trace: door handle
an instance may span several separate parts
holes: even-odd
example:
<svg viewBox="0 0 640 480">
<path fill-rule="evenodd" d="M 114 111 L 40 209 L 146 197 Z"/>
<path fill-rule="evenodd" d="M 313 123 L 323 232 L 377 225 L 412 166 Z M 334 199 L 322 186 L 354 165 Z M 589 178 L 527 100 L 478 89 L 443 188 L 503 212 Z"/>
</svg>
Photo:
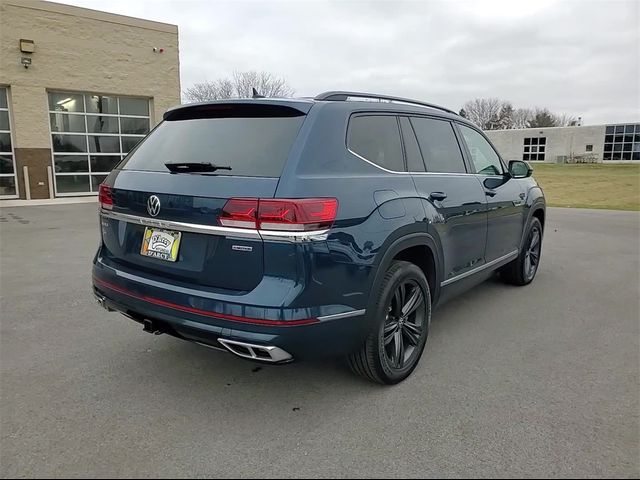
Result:
<svg viewBox="0 0 640 480">
<path fill-rule="evenodd" d="M 496 196 L 498 192 L 495 190 L 487 188 L 485 188 L 485 194 L 490 197 L 492 197 Z"/>
<path fill-rule="evenodd" d="M 443 192 L 432 192 L 429 196 L 430 199 L 436 201 L 441 201 L 446 199 L 447 197 L 447 195 Z"/>
</svg>

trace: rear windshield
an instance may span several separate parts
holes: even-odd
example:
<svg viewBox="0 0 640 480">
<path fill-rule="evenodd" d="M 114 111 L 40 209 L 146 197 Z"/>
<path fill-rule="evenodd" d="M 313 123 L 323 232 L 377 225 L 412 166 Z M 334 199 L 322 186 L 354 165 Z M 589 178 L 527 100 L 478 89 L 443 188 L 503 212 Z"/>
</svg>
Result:
<svg viewBox="0 0 640 480">
<path fill-rule="evenodd" d="M 218 166 L 230 166 L 231 170 L 220 170 L 215 173 L 221 175 L 267 177 L 280 177 L 290 150 L 305 117 L 302 113 L 288 108 L 279 114 L 272 109 L 268 117 L 264 111 L 231 108 L 226 111 L 221 108 L 219 112 L 208 111 L 205 117 L 201 111 L 195 110 L 191 116 L 188 109 L 178 115 L 170 116 L 164 121 L 125 159 L 120 168 L 126 170 L 169 172 L 164 163 L 209 162 Z"/>
</svg>

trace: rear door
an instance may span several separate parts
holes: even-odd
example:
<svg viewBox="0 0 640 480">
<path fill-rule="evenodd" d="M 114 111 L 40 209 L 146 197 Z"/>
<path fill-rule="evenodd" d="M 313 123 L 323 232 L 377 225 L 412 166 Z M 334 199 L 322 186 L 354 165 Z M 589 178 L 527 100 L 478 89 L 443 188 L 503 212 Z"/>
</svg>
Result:
<svg viewBox="0 0 640 480">
<path fill-rule="evenodd" d="M 112 208 L 102 210 L 102 257 L 116 267 L 150 278 L 206 288 L 245 291 L 253 289 L 263 278 L 263 244 L 257 230 L 222 227 L 218 217 L 229 198 L 273 198 L 281 174 L 305 117 L 305 106 L 249 103 L 216 104 L 179 109 L 168 114 L 165 119 L 123 162 L 107 179 L 105 184 L 111 188 Z M 165 163 L 199 163 L 205 162 L 231 170 L 170 172 Z M 179 241 L 174 261 L 166 254 L 149 253 L 149 241 L 171 242 L 171 237 Z"/>
<path fill-rule="evenodd" d="M 427 218 L 440 240 L 444 257 L 444 282 L 470 270 L 484 262 L 484 251 L 487 232 L 487 214 L 484 194 L 474 175 L 468 173 L 466 164 L 452 124 L 448 120 L 416 116 L 401 118 L 401 123 L 408 165 L 426 210 Z"/>
<path fill-rule="evenodd" d="M 465 125 L 457 124 L 463 138 L 478 180 L 483 188 L 488 206 L 488 226 L 486 250 L 485 254 L 487 262 L 507 256 L 518 250 L 523 231 L 524 211 L 526 196 L 526 188 L 521 180 L 510 178 L 499 156 L 487 139 L 478 131 Z"/>
</svg>

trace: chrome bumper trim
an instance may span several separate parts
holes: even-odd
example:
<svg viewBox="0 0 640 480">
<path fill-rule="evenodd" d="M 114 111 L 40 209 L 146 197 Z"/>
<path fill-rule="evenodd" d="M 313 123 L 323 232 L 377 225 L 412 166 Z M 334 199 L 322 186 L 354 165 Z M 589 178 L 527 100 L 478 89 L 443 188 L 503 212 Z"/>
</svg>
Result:
<svg viewBox="0 0 640 480">
<path fill-rule="evenodd" d="M 352 317 L 362 315 L 366 313 L 366 309 L 358 310 L 347 312 L 336 314 L 328 315 L 317 317 L 318 321 L 328 321 L 335 320 Z"/>
<path fill-rule="evenodd" d="M 322 230 L 301 232 L 293 231 L 272 231 L 216 226 L 164 220 L 127 214 L 116 212 L 110 210 L 100 209 L 100 213 L 101 217 L 123 221 L 134 224 L 171 230 L 194 233 L 223 236 L 234 238 L 254 239 L 256 240 L 261 239 L 267 241 L 279 241 L 295 243 L 301 243 L 326 240 L 328 236 L 328 230 Z"/>
</svg>

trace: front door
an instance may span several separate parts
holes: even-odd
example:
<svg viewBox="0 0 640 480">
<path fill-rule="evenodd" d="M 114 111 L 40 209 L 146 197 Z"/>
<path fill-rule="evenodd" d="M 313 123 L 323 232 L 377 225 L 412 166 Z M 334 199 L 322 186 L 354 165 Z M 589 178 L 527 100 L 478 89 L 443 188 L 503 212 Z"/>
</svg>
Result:
<svg viewBox="0 0 640 480">
<path fill-rule="evenodd" d="M 465 125 L 457 124 L 465 141 L 471 161 L 476 173 L 476 178 L 481 185 L 486 196 L 488 211 L 488 226 L 485 256 L 487 262 L 501 259 L 518 251 L 523 233 L 524 215 L 524 208 L 526 200 L 526 189 L 520 180 L 511 178 L 496 151 L 486 138 L 478 131 Z"/>
<path fill-rule="evenodd" d="M 469 174 L 458 142 L 452 124 L 446 120 L 424 117 L 401 117 L 401 123 L 407 159 L 407 164 L 425 208 L 428 228 L 435 229 L 436 237 L 440 239 L 443 255 L 444 273 L 443 278 L 445 282 L 476 268 L 484 263 L 484 253 L 487 231 L 487 217 L 484 191 L 473 174 Z"/>
</svg>

